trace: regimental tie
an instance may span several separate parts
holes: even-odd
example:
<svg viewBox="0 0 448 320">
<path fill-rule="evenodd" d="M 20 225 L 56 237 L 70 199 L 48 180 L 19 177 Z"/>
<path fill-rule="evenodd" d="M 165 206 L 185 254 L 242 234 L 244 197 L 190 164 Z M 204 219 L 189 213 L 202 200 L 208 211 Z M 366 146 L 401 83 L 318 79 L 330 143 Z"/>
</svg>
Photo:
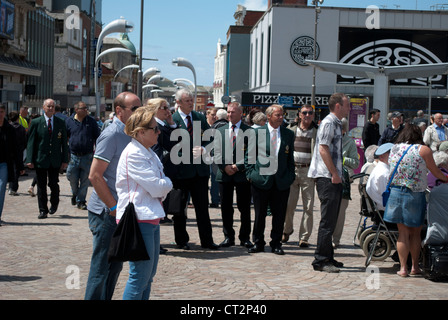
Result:
<svg viewBox="0 0 448 320">
<path fill-rule="evenodd" d="M 236 136 L 235 131 L 236 126 L 234 123 L 232 126 L 231 138 L 232 146 L 235 147 L 236 140 Z"/>
<path fill-rule="evenodd" d="M 187 121 L 187 129 L 190 135 L 191 137 L 193 132 L 191 117 L 188 114 L 186 117 Z"/>
<path fill-rule="evenodd" d="M 275 155 L 277 155 L 277 131 L 275 128 L 272 132 L 271 141 L 272 154 Z"/>
<path fill-rule="evenodd" d="M 48 119 L 48 131 L 51 138 L 52 135 L 52 128 L 51 119 Z"/>
</svg>

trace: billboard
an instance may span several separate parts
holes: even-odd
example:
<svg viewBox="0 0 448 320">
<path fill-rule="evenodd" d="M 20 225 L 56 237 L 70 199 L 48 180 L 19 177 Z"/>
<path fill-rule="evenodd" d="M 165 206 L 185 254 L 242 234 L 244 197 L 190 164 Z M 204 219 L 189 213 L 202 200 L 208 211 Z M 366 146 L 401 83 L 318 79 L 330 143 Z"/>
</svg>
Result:
<svg viewBox="0 0 448 320">
<path fill-rule="evenodd" d="M 6 38 L 11 40 L 14 39 L 14 4 L 11 3 L 5 0 L 0 0 L 0 38 Z"/>
<path fill-rule="evenodd" d="M 421 30 L 393 30 L 387 29 L 369 30 L 367 33 L 365 29 L 355 28 L 340 28 L 340 63 L 345 63 L 361 65 L 380 66 L 397 66 L 427 64 L 438 63 L 444 63 L 448 61 L 448 35 L 446 31 L 441 32 Z M 391 85 L 396 85 L 429 86 L 429 78 L 415 78 L 413 79 L 398 79 L 391 81 Z M 342 75 L 338 75 L 337 82 L 343 84 L 362 84 L 369 85 L 373 84 L 373 80 L 369 79 Z M 431 78 L 432 87 L 446 88 L 446 76 L 442 75 L 436 75 Z"/>
</svg>

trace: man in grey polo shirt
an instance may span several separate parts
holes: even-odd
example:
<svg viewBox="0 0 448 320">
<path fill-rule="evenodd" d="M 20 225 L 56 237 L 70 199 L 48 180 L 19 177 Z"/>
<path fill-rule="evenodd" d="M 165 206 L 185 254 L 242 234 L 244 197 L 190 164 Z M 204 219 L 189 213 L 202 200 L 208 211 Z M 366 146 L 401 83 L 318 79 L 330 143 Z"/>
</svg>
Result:
<svg viewBox="0 0 448 320">
<path fill-rule="evenodd" d="M 315 259 L 312 263 L 314 270 L 328 272 L 339 272 L 339 268 L 343 265 L 335 260 L 332 243 L 332 237 L 337 221 L 342 195 L 342 167 L 343 163 L 342 154 L 342 134 L 341 119 L 348 116 L 350 109 L 350 105 L 348 97 L 341 93 L 334 93 L 329 100 L 329 106 L 330 114 L 324 118 L 319 127 L 314 152 L 308 173 L 308 177 L 316 179 L 316 188 L 321 205 L 321 218 L 318 230 L 317 246 L 315 252 Z"/>
<path fill-rule="evenodd" d="M 90 269 L 85 295 L 85 300 L 111 300 L 120 273 L 122 269 L 122 263 L 117 262 L 109 263 L 107 257 L 110 241 L 116 226 L 116 213 L 117 195 L 115 186 L 117 165 L 121 154 L 132 138 L 124 133 L 125 124 L 135 109 L 141 106 L 141 101 L 134 93 L 124 92 L 115 97 L 114 106 L 116 115 L 110 125 L 102 132 L 97 141 L 96 148 L 89 175 L 89 179 L 94 187 L 88 206 L 89 227 L 93 235 L 93 250 Z"/>
</svg>

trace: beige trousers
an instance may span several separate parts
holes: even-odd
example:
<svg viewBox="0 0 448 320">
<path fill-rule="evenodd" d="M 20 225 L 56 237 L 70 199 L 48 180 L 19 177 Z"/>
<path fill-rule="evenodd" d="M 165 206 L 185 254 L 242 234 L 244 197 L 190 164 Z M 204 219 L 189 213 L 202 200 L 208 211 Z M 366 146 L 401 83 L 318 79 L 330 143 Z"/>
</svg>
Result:
<svg viewBox="0 0 448 320">
<path fill-rule="evenodd" d="M 314 179 L 307 177 L 309 167 L 296 167 L 295 168 L 296 177 L 293 183 L 290 187 L 290 191 L 287 208 L 284 229 L 283 233 L 289 235 L 293 233 L 293 220 L 299 197 L 300 191 L 302 195 L 303 215 L 301 221 L 299 232 L 299 240 L 308 240 L 311 235 L 313 226 L 313 209 L 314 203 L 315 183 Z"/>
</svg>

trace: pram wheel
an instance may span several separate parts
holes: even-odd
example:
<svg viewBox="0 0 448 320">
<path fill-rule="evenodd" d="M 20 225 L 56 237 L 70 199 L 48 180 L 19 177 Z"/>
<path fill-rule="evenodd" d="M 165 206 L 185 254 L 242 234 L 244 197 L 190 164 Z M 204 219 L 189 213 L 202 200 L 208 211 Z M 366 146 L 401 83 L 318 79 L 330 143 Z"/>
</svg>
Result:
<svg viewBox="0 0 448 320">
<path fill-rule="evenodd" d="M 375 261 L 382 261 L 386 259 L 390 255 L 392 248 L 392 244 L 388 236 L 382 233 L 379 234 L 376 242 L 375 243 L 376 235 L 376 231 L 366 236 L 362 245 L 362 248 L 367 258 L 366 266 L 369 264 L 370 260 Z"/>
<path fill-rule="evenodd" d="M 367 236 L 373 233 L 374 234 L 376 234 L 376 230 L 375 230 L 371 227 L 367 228 L 363 230 L 360 230 L 359 234 L 358 232 L 358 237 L 359 243 L 361 248 L 363 248 L 363 245 Z"/>
</svg>

